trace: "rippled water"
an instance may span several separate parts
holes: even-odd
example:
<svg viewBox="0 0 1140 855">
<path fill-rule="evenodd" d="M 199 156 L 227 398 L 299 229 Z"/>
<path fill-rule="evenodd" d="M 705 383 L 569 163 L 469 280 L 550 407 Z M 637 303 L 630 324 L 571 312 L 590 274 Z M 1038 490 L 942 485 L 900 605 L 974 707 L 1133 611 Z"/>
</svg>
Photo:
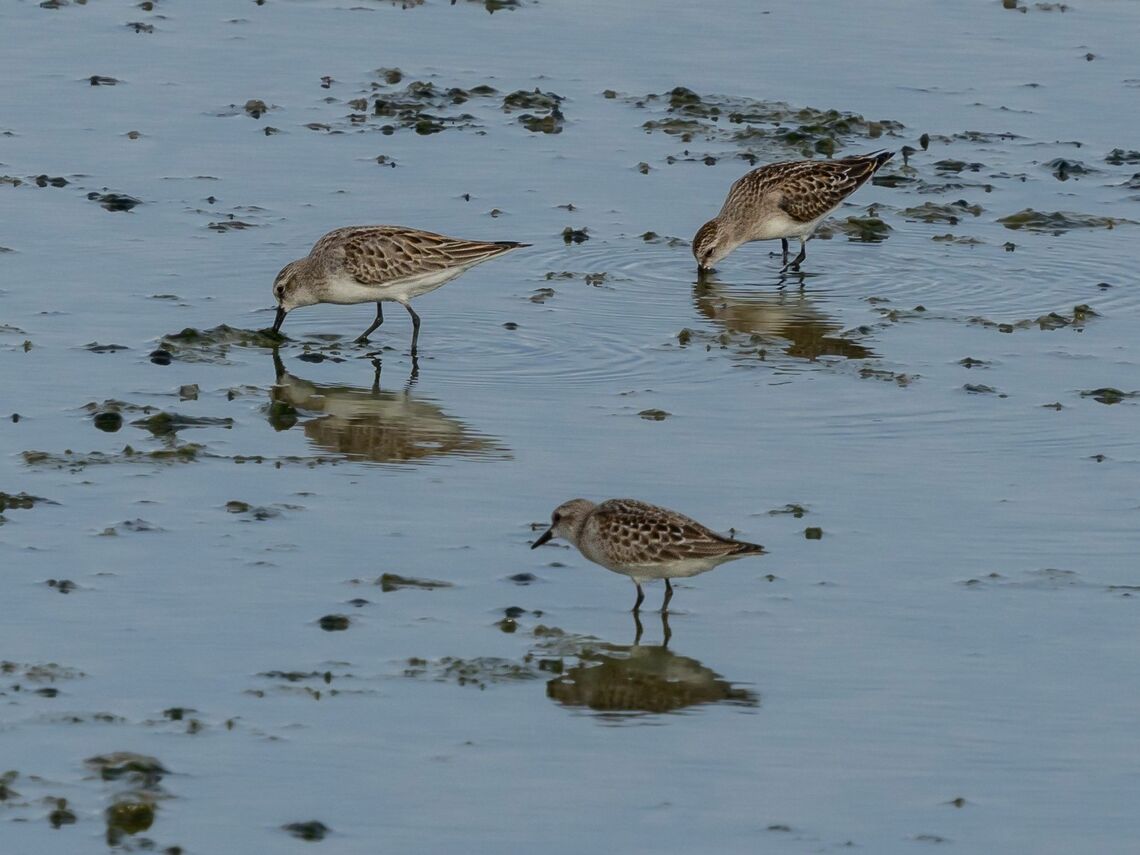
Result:
<svg viewBox="0 0 1140 855">
<path fill-rule="evenodd" d="M 0 125 L 0 364 L 4 365 L 0 434 L 0 599 L 0 835 L 4 852 L 301 850 L 312 819 L 328 827 L 320 851 L 833 851 L 905 852 L 940 844 L 963 852 L 1132 852 L 1136 838 L 1135 629 L 1140 304 L 1133 250 L 1140 219 L 1135 4 L 890 3 L 867 7 L 544 0 L 488 13 L 484 3 L 300 0 L 254 3 L 20 2 L 0 6 L 6 106 Z M 467 237 L 533 243 L 421 299 L 420 359 L 409 357 L 410 320 L 395 309 L 367 347 L 351 341 L 372 319 L 371 307 L 312 307 L 291 314 L 277 353 L 255 331 L 272 323 L 272 276 L 331 227 L 368 222 L 407 224 Z M 631 586 L 563 547 L 527 548 L 553 507 L 571 496 L 632 496 L 669 505 L 770 550 L 679 586 L 670 618 L 630 616 Z M 848 152 L 909 146 L 839 212 L 829 238 L 811 241 L 803 275 L 780 277 L 775 243 L 742 247 L 698 282 L 687 241 L 748 166 L 819 144 Z M 560 133 L 529 131 L 520 114 L 557 124 L 541 108 L 503 109 L 505 95 L 536 89 L 559 96 Z M 998 220 L 1026 210 L 1068 213 L 1043 229 L 1009 228 Z M 848 218 L 883 220 L 886 239 L 866 240 Z"/>
</svg>

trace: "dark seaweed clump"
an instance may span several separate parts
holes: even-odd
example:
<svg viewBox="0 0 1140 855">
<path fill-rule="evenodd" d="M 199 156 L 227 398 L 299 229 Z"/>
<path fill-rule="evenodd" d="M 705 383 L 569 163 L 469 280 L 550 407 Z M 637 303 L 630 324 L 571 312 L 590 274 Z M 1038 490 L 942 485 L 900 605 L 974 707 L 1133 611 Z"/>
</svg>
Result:
<svg viewBox="0 0 1140 855">
<path fill-rule="evenodd" d="M 657 118 L 648 119 L 642 126 L 647 132 L 664 132 L 687 144 L 695 140 L 730 143 L 745 150 L 740 156 L 751 161 L 789 155 L 808 157 L 820 155 L 830 156 L 857 140 L 877 138 L 898 133 L 905 126 L 894 120 L 870 120 L 858 114 L 840 110 L 797 107 L 778 101 L 767 101 L 735 96 L 701 95 L 685 87 L 679 86 L 668 93 L 625 98 L 637 108 L 660 113 Z M 680 159 L 694 160 L 705 159 L 687 151 Z"/>
</svg>

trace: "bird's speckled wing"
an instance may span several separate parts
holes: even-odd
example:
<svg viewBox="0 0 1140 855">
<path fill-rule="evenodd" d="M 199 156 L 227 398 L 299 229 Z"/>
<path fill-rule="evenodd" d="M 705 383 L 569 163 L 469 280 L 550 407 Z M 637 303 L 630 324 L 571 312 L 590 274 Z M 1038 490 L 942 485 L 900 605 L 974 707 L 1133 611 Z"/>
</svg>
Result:
<svg viewBox="0 0 1140 855">
<path fill-rule="evenodd" d="M 800 169 L 790 170 L 781 179 L 776 186 L 782 197 L 779 204 L 794 220 L 807 223 L 817 219 L 832 210 L 870 178 L 889 158 L 889 153 L 885 159 L 882 155 L 867 155 L 831 161 L 811 161 L 804 163 Z"/>
<path fill-rule="evenodd" d="M 892 156 L 890 151 L 834 160 L 816 160 L 775 163 L 756 169 L 739 179 L 731 188 L 724 209 L 741 208 L 765 204 L 776 204 L 795 221 L 806 223 L 818 219 L 840 204 L 842 200 L 855 191 Z"/>
<path fill-rule="evenodd" d="M 724 538 L 692 519 L 668 509 L 631 499 L 611 499 L 600 504 L 590 515 L 589 524 L 597 527 L 597 543 L 602 546 L 612 560 L 627 565 L 658 563 L 729 555 L 758 550 L 756 546 Z"/>
<path fill-rule="evenodd" d="M 409 277 L 468 267 L 518 247 L 515 242 L 482 242 L 465 240 L 419 230 L 390 226 L 362 226 L 337 229 L 322 237 L 313 248 L 313 255 L 333 255 L 347 273 L 364 285 L 378 285 Z"/>
</svg>

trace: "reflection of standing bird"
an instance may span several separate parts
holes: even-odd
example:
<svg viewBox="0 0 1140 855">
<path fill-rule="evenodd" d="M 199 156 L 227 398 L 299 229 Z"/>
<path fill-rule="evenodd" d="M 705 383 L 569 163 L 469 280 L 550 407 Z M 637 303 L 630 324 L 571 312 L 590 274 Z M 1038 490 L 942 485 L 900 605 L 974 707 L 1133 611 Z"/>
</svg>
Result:
<svg viewBox="0 0 1140 855">
<path fill-rule="evenodd" d="M 635 613 L 637 633 L 633 645 L 598 644 L 596 639 L 589 639 L 565 655 L 577 655 L 578 663 L 547 682 L 546 696 L 565 707 L 583 707 L 605 714 L 668 713 L 703 704 L 730 704 L 749 707 L 760 706 L 760 696 L 749 689 L 734 685 L 698 660 L 673 653 L 667 646 L 671 635 L 666 613 L 661 615 L 665 638 L 661 645 L 640 645 L 642 626 Z"/>
<path fill-rule="evenodd" d="M 273 331 L 278 332 L 288 312 L 296 308 L 320 303 L 349 304 L 376 302 L 377 312 L 374 322 L 356 341 L 363 342 L 383 322 L 382 301 L 400 302 L 410 314 L 413 322 L 412 354 L 416 354 L 420 319 L 410 305 L 412 299 L 436 289 L 475 265 L 494 257 L 527 245 L 515 242 L 482 242 L 465 240 L 405 227 L 379 225 L 343 227 L 330 232 L 318 240 L 308 255 L 285 266 L 276 277 L 272 290 L 278 305 Z"/>
<path fill-rule="evenodd" d="M 871 349 L 841 334 L 842 326 L 801 294 L 792 296 L 781 292 L 775 295 L 744 291 L 736 291 L 718 286 L 714 281 L 704 280 L 694 287 L 694 302 L 698 312 L 731 333 L 782 339 L 788 343 L 783 352 L 790 356 L 814 361 L 821 356 L 838 356 L 850 359 L 864 359 L 876 356 Z"/>
<path fill-rule="evenodd" d="M 818 160 L 783 162 L 762 166 L 748 173 L 733 184 L 719 214 L 700 228 L 693 239 L 692 250 L 700 270 L 711 270 L 713 265 L 743 243 L 781 238 L 784 269 L 798 270 L 806 255 L 806 243 L 823 220 L 891 158 L 894 152 L 876 152 L 837 160 Z M 788 263 L 788 237 L 798 237 L 801 243 L 799 254 Z"/>
<path fill-rule="evenodd" d="M 492 437 L 480 435 L 462 421 L 448 415 L 430 400 L 414 397 L 408 389 L 397 392 L 380 390 L 378 363 L 372 389 L 312 383 L 288 373 L 275 350 L 276 382 L 270 393 L 272 402 L 315 414 L 303 422 L 304 433 L 313 444 L 346 458 L 386 463 L 409 463 L 426 461 L 452 455 L 479 456 L 506 453 Z"/>
<path fill-rule="evenodd" d="M 570 542 L 589 560 L 615 572 L 630 576 L 637 589 L 637 598 L 632 611 L 637 612 L 644 598 L 640 582 L 651 579 L 664 579 L 667 588 L 661 611 L 666 611 L 673 594 L 670 579 L 694 576 L 708 571 L 725 562 L 751 554 L 762 554 L 765 550 L 759 545 L 725 538 L 692 519 L 669 509 L 630 499 L 613 499 L 597 504 L 585 499 L 573 499 L 562 504 L 552 512 L 551 527 L 532 544 L 532 550 L 558 536 Z"/>
</svg>

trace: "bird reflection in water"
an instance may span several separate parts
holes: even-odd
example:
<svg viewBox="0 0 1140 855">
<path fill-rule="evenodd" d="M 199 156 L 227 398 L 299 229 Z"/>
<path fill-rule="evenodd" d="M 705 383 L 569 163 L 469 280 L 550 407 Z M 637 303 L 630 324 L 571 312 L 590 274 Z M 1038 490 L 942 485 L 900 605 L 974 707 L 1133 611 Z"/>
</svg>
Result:
<svg viewBox="0 0 1140 855">
<path fill-rule="evenodd" d="M 751 707 L 760 706 L 760 695 L 747 689 L 733 685 L 697 660 L 674 653 L 667 648 L 672 635 L 666 613 L 660 614 L 664 638 L 660 645 L 640 645 L 643 625 L 635 612 L 634 617 L 636 632 L 633 644 L 628 646 L 600 643 L 595 646 L 584 645 L 576 651 L 578 663 L 547 683 L 547 696 L 558 704 L 569 707 L 584 707 L 596 712 L 615 715 L 673 712 L 700 705 L 723 703 Z"/>
<path fill-rule="evenodd" d="M 784 352 L 790 356 L 813 361 L 822 356 L 834 356 L 852 359 L 874 358 L 876 354 L 862 344 L 839 335 L 843 328 L 801 292 L 760 293 L 731 289 L 707 275 L 699 278 L 694 285 L 693 298 L 697 311 L 733 336 L 757 336 L 766 340 L 782 340 Z"/>
<path fill-rule="evenodd" d="M 299 421 L 306 436 L 314 445 L 350 459 L 380 462 L 417 462 L 447 456 L 506 455 L 506 450 L 494 438 L 479 434 L 463 422 L 444 413 L 441 408 L 429 400 L 413 396 L 412 391 L 418 372 L 414 369 L 402 391 L 381 391 L 380 386 L 381 365 L 373 359 L 374 375 L 371 388 L 319 384 L 304 380 L 287 371 L 276 349 L 273 354 L 276 382 L 271 390 L 270 423 L 279 430 L 290 428 Z"/>
</svg>

